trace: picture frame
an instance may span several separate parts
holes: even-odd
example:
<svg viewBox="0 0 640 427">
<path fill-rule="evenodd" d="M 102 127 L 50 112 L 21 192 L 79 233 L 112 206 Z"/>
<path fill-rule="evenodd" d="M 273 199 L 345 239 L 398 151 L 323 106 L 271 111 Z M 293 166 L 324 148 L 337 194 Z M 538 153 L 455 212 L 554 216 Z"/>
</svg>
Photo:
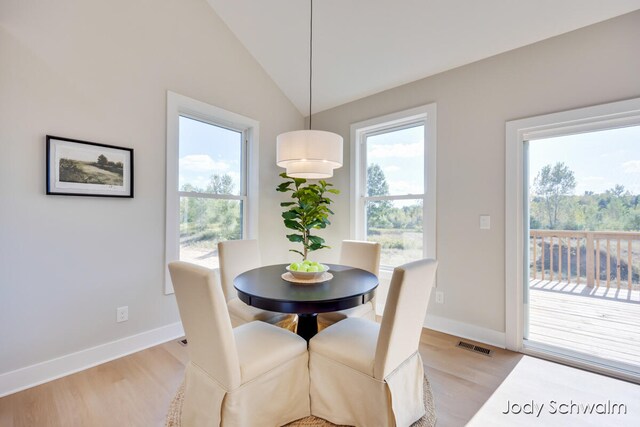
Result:
<svg viewBox="0 0 640 427">
<path fill-rule="evenodd" d="M 46 135 L 46 195 L 55 195 L 133 198 L 134 194 L 134 149 L 61 137 Z"/>
</svg>

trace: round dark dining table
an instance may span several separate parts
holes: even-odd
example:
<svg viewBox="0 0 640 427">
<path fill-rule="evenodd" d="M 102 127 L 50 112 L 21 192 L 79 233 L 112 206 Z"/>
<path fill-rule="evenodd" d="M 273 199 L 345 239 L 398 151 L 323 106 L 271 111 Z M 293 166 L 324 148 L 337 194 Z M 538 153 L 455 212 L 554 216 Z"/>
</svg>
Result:
<svg viewBox="0 0 640 427">
<path fill-rule="evenodd" d="M 312 284 L 300 284 L 292 283 L 282 279 L 281 275 L 286 272 L 285 268 L 289 264 L 281 264 L 261 267 L 247 271 L 237 276 L 234 280 L 234 286 L 241 301 L 249 305 L 266 310 L 284 313 L 293 313 L 298 314 L 298 322 L 297 333 L 308 341 L 318 332 L 317 313 L 329 312 L 352 308 L 366 303 L 372 299 L 378 284 L 377 276 L 365 270 L 341 265 L 329 264 L 329 272 L 333 274 L 333 278 L 324 282 Z"/>
</svg>

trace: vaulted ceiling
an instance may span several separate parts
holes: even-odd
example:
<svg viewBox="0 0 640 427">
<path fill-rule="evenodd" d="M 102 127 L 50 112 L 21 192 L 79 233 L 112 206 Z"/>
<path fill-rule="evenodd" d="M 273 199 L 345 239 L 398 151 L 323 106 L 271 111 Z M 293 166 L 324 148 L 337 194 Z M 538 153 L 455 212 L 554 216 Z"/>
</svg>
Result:
<svg viewBox="0 0 640 427">
<path fill-rule="evenodd" d="M 346 0 L 314 0 L 314 58 L 313 111 L 317 112 L 444 71 L 602 21 L 640 8 L 640 0 Z M 308 115 L 309 19 L 309 0 L 207 0 L 212 7 L 276 83 L 304 115 Z"/>
</svg>

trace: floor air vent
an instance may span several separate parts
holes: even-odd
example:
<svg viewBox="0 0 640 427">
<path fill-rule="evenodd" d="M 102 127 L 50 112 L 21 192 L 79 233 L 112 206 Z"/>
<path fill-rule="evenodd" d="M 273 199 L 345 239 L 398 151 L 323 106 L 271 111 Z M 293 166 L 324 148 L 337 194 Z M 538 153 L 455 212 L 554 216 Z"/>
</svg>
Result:
<svg viewBox="0 0 640 427">
<path fill-rule="evenodd" d="M 492 356 L 492 350 L 476 345 L 462 341 L 460 341 L 457 346 L 464 349 L 481 354 L 488 356 Z"/>
<path fill-rule="evenodd" d="M 186 346 L 187 344 L 187 339 L 185 338 L 186 339 L 179 340 L 179 344 L 183 345 L 181 346 Z"/>
</svg>

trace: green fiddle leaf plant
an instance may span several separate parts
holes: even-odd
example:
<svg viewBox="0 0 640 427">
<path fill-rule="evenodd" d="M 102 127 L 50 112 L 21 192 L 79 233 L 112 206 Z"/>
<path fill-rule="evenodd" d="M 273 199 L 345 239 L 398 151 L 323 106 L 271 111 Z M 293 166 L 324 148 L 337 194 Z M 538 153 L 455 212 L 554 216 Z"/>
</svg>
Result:
<svg viewBox="0 0 640 427">
<path fill-rule="evenodd" d="M 289 250 L 302 256 L 303 260 L 306 260 L 309 252 L 329 247 L 324 244 L 325 240 L 318 236 L 312 235 L 312 230 L 323 229 L 330 225 L 329 216 L 335 213 L 328 207 L 333 201 L 324 193 L 339 194 L 340 190 L 329 188 L 334 185 L 321 179 L 315 184 L 307 183 L 306 179 L 288 177 L 285 172 L 278 175 L 286 180 L 276 187 L 278 192 L 291 192 L 291 198 L 295 201 L 282 202 L 280 207 L 287 208 L 282 214 L 286 228 L 294 231 L 294 233 L 286 235 L 289 241 L 296 243 L 302 243 L 302 251 L 295 249 Z"/>
</svg>

